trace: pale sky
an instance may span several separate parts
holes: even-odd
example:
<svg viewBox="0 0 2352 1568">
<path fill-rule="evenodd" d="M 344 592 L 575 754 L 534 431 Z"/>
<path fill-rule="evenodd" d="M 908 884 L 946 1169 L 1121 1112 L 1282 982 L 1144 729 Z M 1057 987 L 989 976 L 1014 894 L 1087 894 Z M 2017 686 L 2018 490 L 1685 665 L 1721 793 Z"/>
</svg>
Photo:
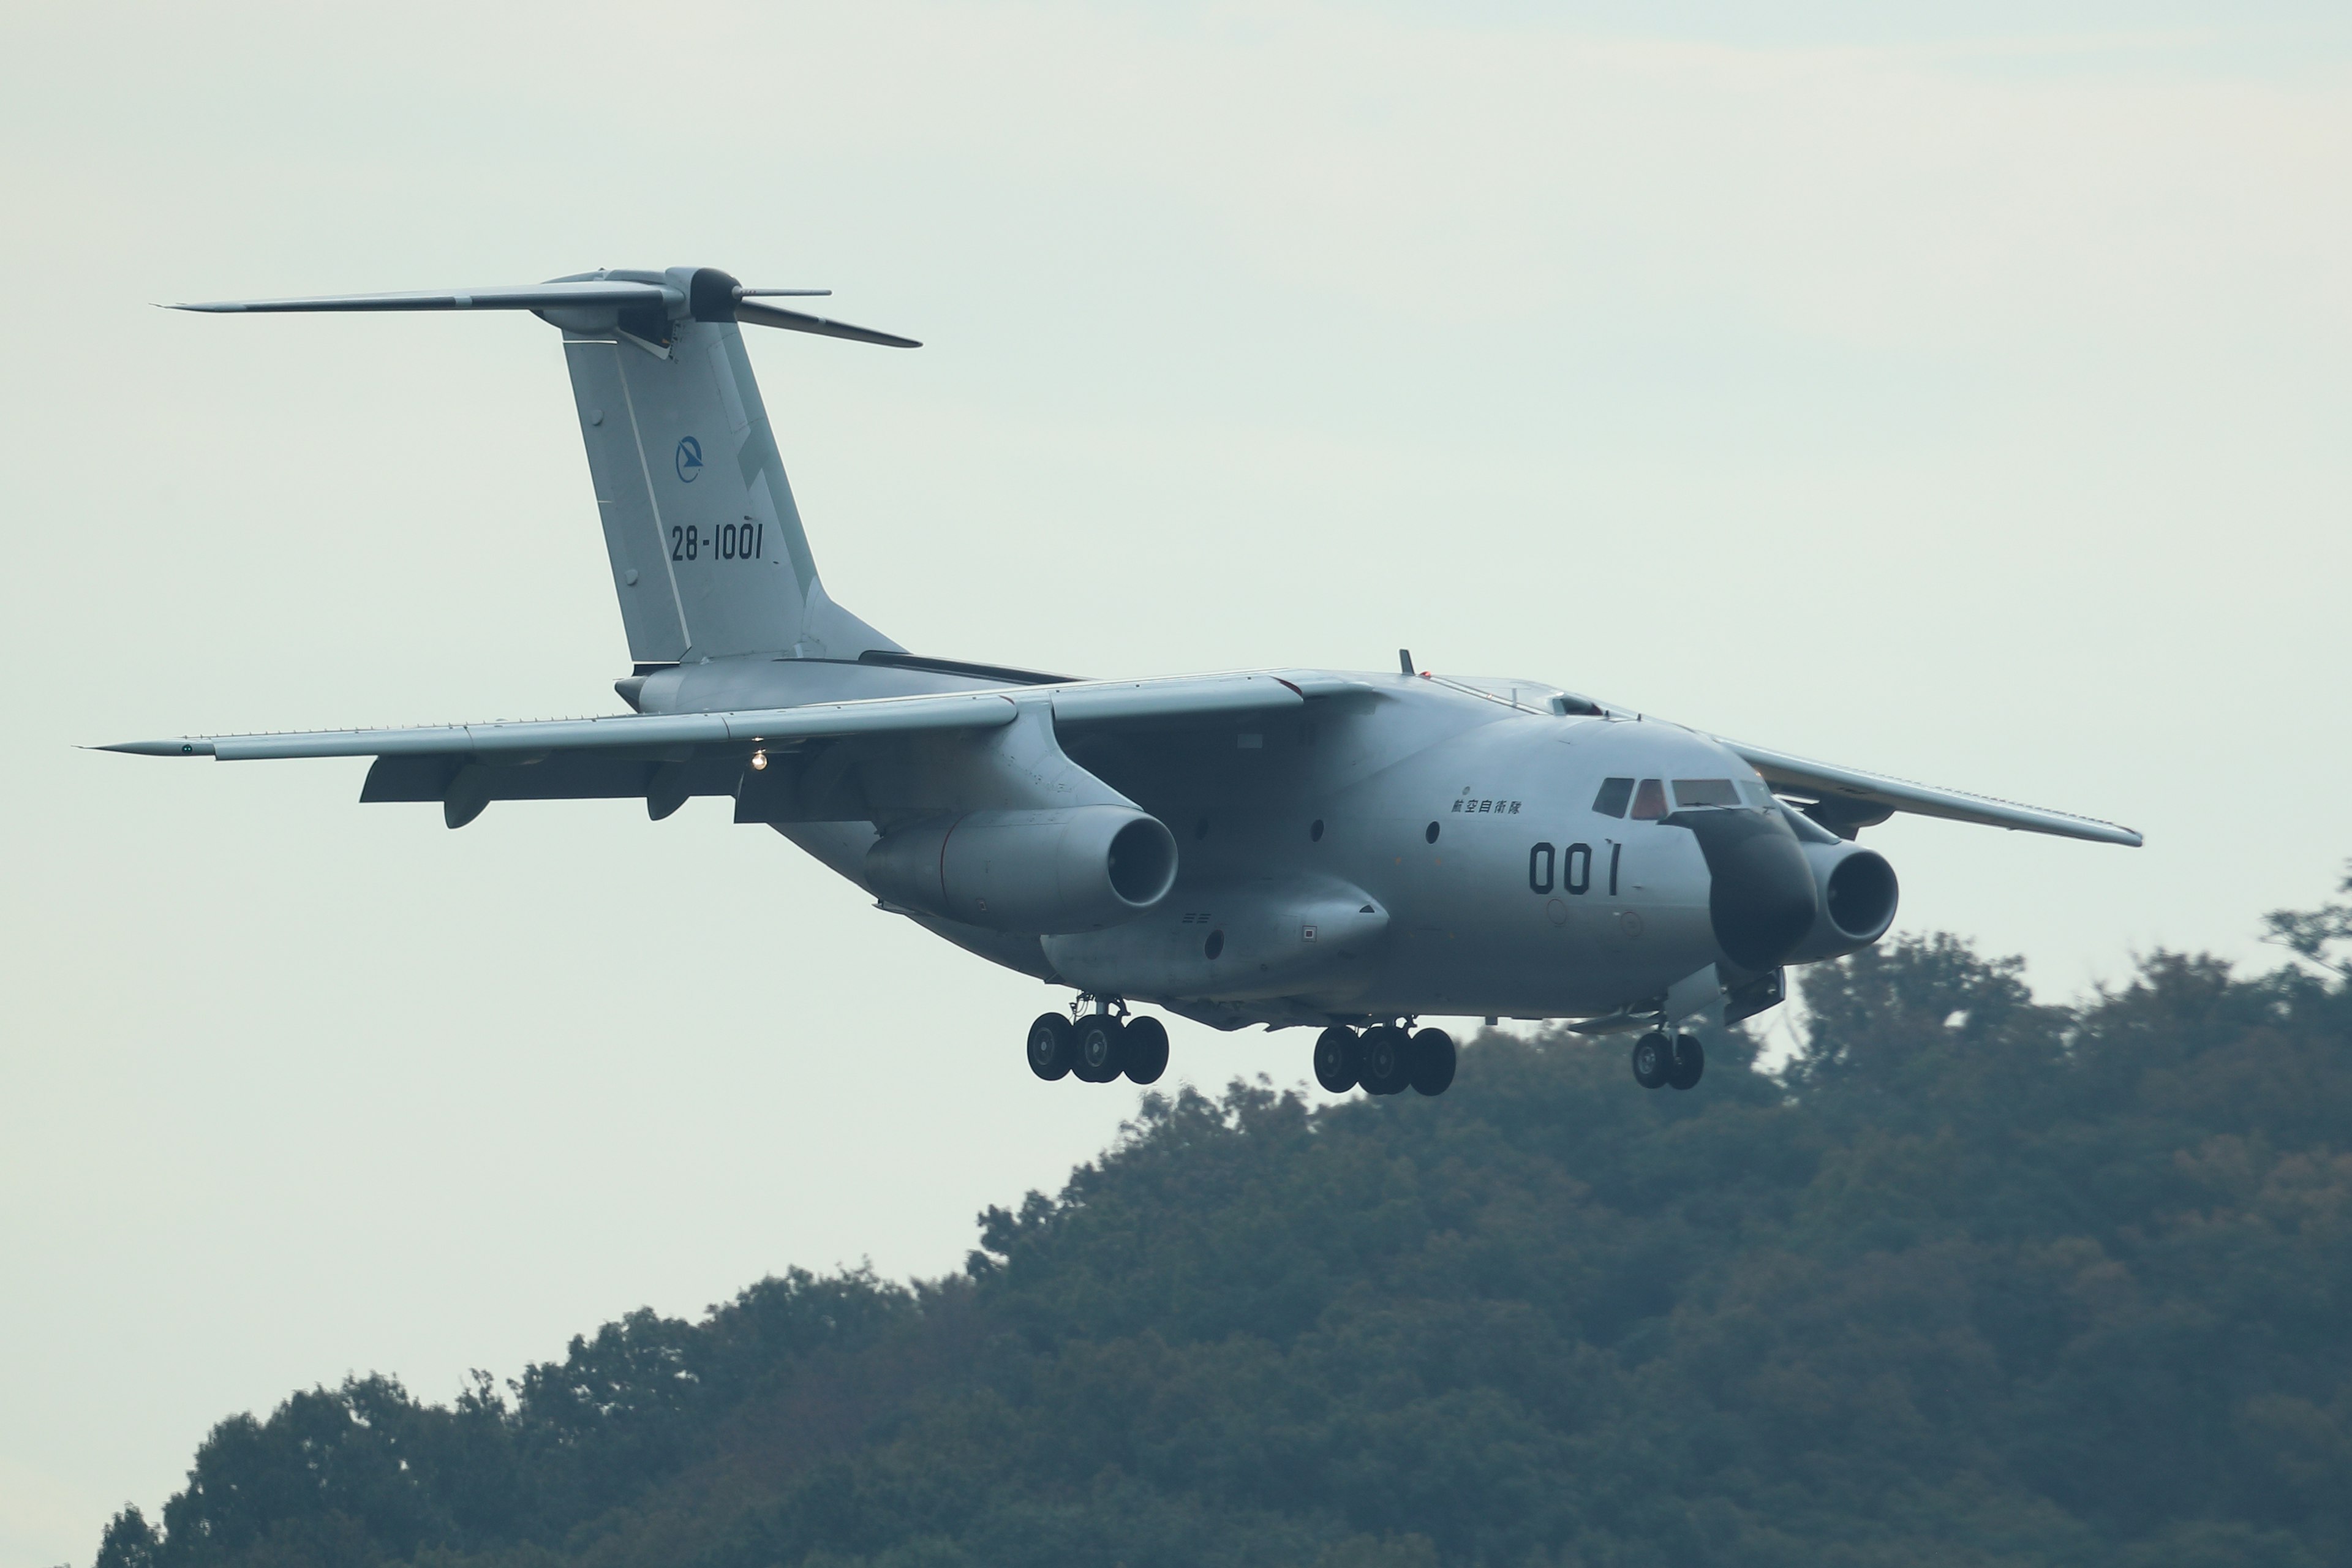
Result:
<svg viewBox="0 0 2352 1568">
<path fill-rule="evenodd" d="M 1868 835 L 1903 876 L 1903 931 L 1950 929 L 2028 960 L 2045 996 L 2073 997 L 2161 946 L 2263 963 L 2259 914 L 2321 899 L 2346 855 L 2347 500 L 2352 500 L 2352 18 L 2339 3 L 1735 7 L 1632 5 L 926 5 L 504 6 L 79 5 L 0 16 L 0 162 L 12 346 L 0 410 L 7 668 L 0 928 L 0 1568 L 88 1561 L 108 1512 L 169 1493 L 212 1422 L 356 1370 L 445 1399 L 471 1365 L 507 1374 L 640 1303 L 685 1314 L 788 1265 L 936 1274 L 961 1260 L 981 1206 L 1052 1185 L 1113 1135 L 1134 1091 L 1033 1081 L 1018 1047 L 1028 1017 L 1065 996 L 936 943 L 711 800 L 653 825 L 634 802 L 499 805 L 457 834 L 430 806 L 358 806 L 363 763 L 180 764 L 73 749 L 147 734 L 612 711 L 627 663 L 555 333 L 526 317 L 217 319 L 155 311 L 151 300 L 523 282 L 597 266 L 720 265 L 755 285 L 832 286 L 831 313 L 927 341 L 916 353 L 751 331 L 753 357 L 832 595 L 918 651 L 1103 675 L 1294 664 L 1531 676 L 1793 752 L 2126 822 L 2149 836 L 2137 852 L 1904 819 Z M 1170 1080 L 1306 1079 L 1304 1034 L 1220 1036 L 1178 1022 Z"/>
</svg>

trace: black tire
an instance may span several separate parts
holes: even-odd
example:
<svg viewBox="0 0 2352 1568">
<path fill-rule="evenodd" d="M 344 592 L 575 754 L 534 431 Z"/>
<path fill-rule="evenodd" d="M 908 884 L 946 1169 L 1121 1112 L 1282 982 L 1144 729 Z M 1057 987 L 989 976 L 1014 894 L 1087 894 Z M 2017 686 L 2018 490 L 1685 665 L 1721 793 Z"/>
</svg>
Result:
<svg viewBox="0 0 2352 1568">
<path fill-rule="evenodd" d="M 1318 1084 L 1328 1093 L 1345 1093 L 1357 1087 L 1360 1045 L 1354 1031 L 1343 1026 L 1334 1026 L 1324 1030 L 1318 1037 L 1312 1056 L 1313 1071 Z"/>
<path fill-rule="evenodd" d="M 1124 1031 L 1123 1051 L 1125 1077 L 1137 1085 L 1149 1085 L 1157 1081 L 1163 1074 L 1169 1062 L 1170 1042 L 1164 1025 L 1154 1016 L 1132 1016 L 1127 1021 Z"/>
<path fill-rule="evenodd" d="M 1026 1047 L 1030 1068 L 1036 1077 L 1046 1081 L 1055 1081 L 1070 1073 L 1075 1062 L 1075 1029 L 1069 1019 L 1057 1012 L 1042 1015 L 1031 1025 Z"/>
<path fill-rule="evenodd" d="M 1671 1038 L 1662 1032 L 1654 1031 L 1644 1034 L 1635 1042 L 1631 1054 L 1633 1075 L 1643 1088 L 1652 1089 L 1664 1086 L 1667 1082 L 1673 1069 L 1674 1053 Z"/>
<path fill-rule="evenodd" d="M 1366 1030 L 1360 1042 L 1359 1081 L 1367 1093 L 1376 1096 L 1394 1095 L 1404 1090 L 1411 1082 L 1413 1058 L 1411 1040 L 1402 1028 L 1383 1025 Z"/>
<path fill-rule="evenodd" d="M 1119 1018 L 1107 1014 L 1094 1014 L 1082 1017 L 1076 1026 L 1073 1073 L 1080 1081 L 1097 1084 L 1108 1083 L 1118 1078 L 1125 1064 L 1125 1026 Z"/>
<path fill-rule="evenodd" d="M 1456 1048 L 1451 1037 L 1444 1030 L 1433 1027 L 1421 1030 L 1412 1037 L 1412 1065 L 1410 1079 L 1412 1088 L 1424 1097 L 1443 1094 L 1454 1079 L 1457 1059 Z"/>
<path fill-rule="evenodd" d="M 1685 1033 L 1675 1036 L 1673 1044 L 1673 1065 L 1667 1079 L 1669 1086 L 1678 1091 L 1690 1089 L 1699 1082 L 1705 1070 L 1705 1053 L 1700 1040 L 1694 1035 Z"/>
</svg>

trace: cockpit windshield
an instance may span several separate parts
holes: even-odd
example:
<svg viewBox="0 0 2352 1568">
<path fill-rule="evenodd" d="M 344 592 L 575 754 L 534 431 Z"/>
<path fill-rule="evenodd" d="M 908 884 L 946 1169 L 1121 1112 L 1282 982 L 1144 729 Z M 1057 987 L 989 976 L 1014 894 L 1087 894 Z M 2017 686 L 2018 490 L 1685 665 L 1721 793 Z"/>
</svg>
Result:
<svg viewBox="0 0 2352 1568">
<path fill-rule="evenodd" d="M 1674 783 L 1675 800 L 1678 808 L 1700 806 L 1737 806 L 1741 803 L 1731 781 L 1727 779 L 1675 779 Z"/>
<path fill-rule="evenodd" d="M 1654 779 L 1636 780 L 1628 776 L 1603 779 L 1591 805 L 1597 814 L 1620 818 L 1629 815 L 1635 820 L 1657 820 L 1668 815 L 1668 781 Z M 1674 809 L 1702 807 L 1737 807 L 1746 803 L 1769 810 L 1774 803 L 1769 789 L 1758 781 L 1736 781 L 1728 779 L 1677 779 L 1671 781 Z"/>
</svg>

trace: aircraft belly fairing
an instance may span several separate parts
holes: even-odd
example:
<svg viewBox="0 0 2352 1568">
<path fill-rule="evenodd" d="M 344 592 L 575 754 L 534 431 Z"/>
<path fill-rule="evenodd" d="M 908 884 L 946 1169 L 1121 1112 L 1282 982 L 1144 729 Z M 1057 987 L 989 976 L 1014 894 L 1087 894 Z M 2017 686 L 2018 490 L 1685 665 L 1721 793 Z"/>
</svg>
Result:
<svg viewBox="0 0 2352 1568">
<path fill-rule="evenodd" d="M 1357 1002 L 1379 983 L 1389 933 L 1389 918 L 1377 900 L 1360 888 L 1330 876 L 1309 876 L 1219 885 L 1198 881 L 1181 885 L 1159 909 L 1103 931 L 1045 937 L 1042 947 L 1056 974 L 1087 991 L 1140 998 L 1243 1003 L 1293 999 L 1328 1015 L 1362 1012 Z"/>
</svg>

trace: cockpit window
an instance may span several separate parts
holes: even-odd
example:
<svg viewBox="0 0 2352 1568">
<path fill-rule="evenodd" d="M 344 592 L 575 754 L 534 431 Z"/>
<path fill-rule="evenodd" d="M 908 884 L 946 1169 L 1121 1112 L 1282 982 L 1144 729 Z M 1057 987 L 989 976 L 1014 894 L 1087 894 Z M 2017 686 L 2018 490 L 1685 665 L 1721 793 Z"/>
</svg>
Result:
<svg viewBox="0 0 2352 1568">
<path fill-rule="evenodd" d="M 1729 779 L 1677 779 L 1673 782 L 1676 807 L 1712 806 L 1737 806 L 1739 803 L 1738 794 Z"/>
<path fill-rule="evenodd" d="M 1623 817 L 1634 786 L 1634 780 L 1629 777 L 1613 777 L 1603 780 L 1591 808 L 1597 813 L 1614 817 Z"/>
<path fill-rule="evenodd" d="M 1760 809 L 1771 809 L 1775 803 L 1769 787 L 1759 779 L 1738 780 L 1738 788 L 1742 796 L 1749 805 Z"/>
<path fill-rule="evenodd" d="M 1631 815 L 1636 820 L 1655 820 L 1666 815 L 1665 793 L 1662 781 L 1655 779 L 1644 779 L 1640 782 L 1634 796 Z"/>
</svg>

